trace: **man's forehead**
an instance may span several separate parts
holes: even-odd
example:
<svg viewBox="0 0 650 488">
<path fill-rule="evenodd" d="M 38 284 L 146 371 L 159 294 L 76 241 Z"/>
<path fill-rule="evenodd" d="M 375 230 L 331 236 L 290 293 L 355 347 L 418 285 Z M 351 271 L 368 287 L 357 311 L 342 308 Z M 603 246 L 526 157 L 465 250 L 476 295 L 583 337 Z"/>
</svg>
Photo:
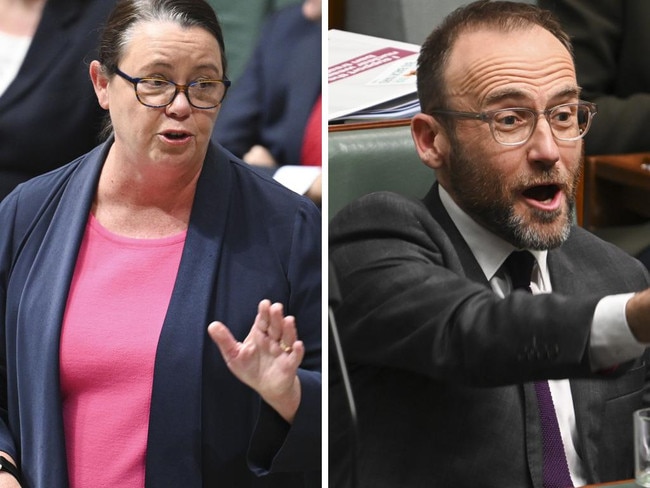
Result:
<svg viewBox="0 0 650 488">
<path fill-rule="evenodd" d="M 518 91 L 522 95 L 535 93 L 541 90 L 550 90 L 556 92 L 570 88 L 577 92 L 577 85 L 573 60 L 567 48 L 550 32 L 536 25 L 507 31 L 488 28 L 475 29 L 466 31 L 459 36 L 451 51 L 445 71 L 445 79 L 448 94 L 455 96 L 472 96 L 484 100 L 495 92 L 501 95 L 510 92 L 514 94 Z"/>
<path fill-rule="evenodd" d="M 520 60 L 524 62 L 541 59 L 550 55 L 559 58 L 564 58 L 572 61 L 572 56 L 562 42 L 546 29 L 536 25 L 505 30 L 501 30 L 495 27 L 480 27 L 468 28 L 460 33 L 453 44 L 448 61 L 448 66 L 459 65 L 485 64 L 490 60 L 509 59 L 515 61 Z"/>
</svg>

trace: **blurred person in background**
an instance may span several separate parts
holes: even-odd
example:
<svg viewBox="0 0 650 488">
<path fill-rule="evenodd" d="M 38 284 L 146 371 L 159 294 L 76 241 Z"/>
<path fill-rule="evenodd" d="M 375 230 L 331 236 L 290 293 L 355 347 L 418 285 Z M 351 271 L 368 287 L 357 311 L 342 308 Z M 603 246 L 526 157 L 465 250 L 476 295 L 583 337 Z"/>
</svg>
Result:
<svg viewBox="0 0 650 488">
<path fill-rule="evenodd" d="M 554 12 L 571 38 L 575 51 L 575 58 L 578 81 L 583 88 L 583 98 L 598 103 L 599 115 L 595 120 L 589 134 L 585 138 L 585 155 L 596 155 L 650 152 L 650 63 L 644 61 L 650 58 L 650 32 L 647 27 L 650 17 L 650 2 L 643 0 L 614 1 L 608 0 L 539 0 L 539 5 Z M 633 252 L 650 270 L 650 222 L 636 230 L 638 236 L 634 242 L 636 248 Z"/>
<path fill-rule="evenodd" d="M 321 167 L 321 45 L 321 27 L 322 7 L 321 0 L 306 0 L 301 4 L 291 5 L 270 15 L 262 30 L 256 47 L 241 77 L 233 84 L 215 127 L 214 138 L 239 157 L 250 164 L 267 168 L 278 179 L 300 193 L 305 193 L 319 205 L 321 199 L 320 172 L 316 168 Z"/>
<path fill-rule="evenodd" d="M 86 152 L 98 143 L 104 114 L 98 105 L 88 75 L 88 64 L 96 55 L 96 49 L 101 28 L 115 2 L 111 0 L 0 0 L 0 201 L 19 183 L 64 164 Z"/>
<path fill-rule="evenodd" d="M 229 79 L 235 83 L 241 75 L 254 49 L 260 34 L 261 26 L 270 14 L 287 6 L 300 3 L 305 0 L 247 0 L 243 2 L 233 2 L 229 0 L 208 0 L 208 2 L 218 13 L 224 36 L 228 41 L 228 63 Z"/>
<path fill-rule="evenodd" d="M 575 61 L 578 80 L 583 89 L 583 98 L 598 104 L 599 116 L 595 118 L 589 134 L 585 138 L 585 154 L 590 155 L 650 152 L 650 63 L 639 61 L 650 58 L 650 32 L 647 28 L 650 17 L 650 2 L 643 0 L 630 0 L 622 2 L 607 0 L 538 0 L 539 5 L 554 12 L 571 38 L 575 51 Z"/>
</svg>

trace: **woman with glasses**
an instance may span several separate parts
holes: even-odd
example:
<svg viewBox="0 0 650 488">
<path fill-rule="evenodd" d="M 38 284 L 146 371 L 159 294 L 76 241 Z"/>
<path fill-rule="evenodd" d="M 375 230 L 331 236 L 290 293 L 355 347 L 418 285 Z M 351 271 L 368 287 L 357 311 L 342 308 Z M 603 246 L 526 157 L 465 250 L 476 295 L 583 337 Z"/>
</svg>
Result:
<svg viewBox="0 0 650 488">
<path fill-rule="evenodd" d="M 0 488 L 15 487 L 271 486 L 304 487 L 320 468 L 320 215 L 314 204 L 251 170 L 209 139 L 228 86 L 223 37 L 213 10 L 203 0 L 120 0 L 110 16 L 102 37 L 98 60 L 90 62 L 90 77 L 100 106 L 108 113 L 110 135 L 106 142 L 70 164 L 18 187 L 0 206 L 0 320 L 2 388 L 0 419 Z"/>
</svg>

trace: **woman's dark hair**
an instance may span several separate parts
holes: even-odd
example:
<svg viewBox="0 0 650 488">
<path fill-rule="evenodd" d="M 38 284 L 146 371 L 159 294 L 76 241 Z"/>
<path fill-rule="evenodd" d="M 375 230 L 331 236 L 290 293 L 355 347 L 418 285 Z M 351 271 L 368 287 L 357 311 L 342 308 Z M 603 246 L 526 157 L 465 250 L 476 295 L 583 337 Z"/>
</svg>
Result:
<svg viewBox="0 0 650 488">
<path fill-rule="evenodd" d="M 519 2 L 480 0 L 456 9 L 431 33 L 422 46 L 418 60 L 417 79 L 417 90 L 422 112 L 429 113 L 435 109 L 446 109 L 447 93 L 444 74 L 446 66 L 455 42 L 462 33 L 485 28 L 506 32 L 539 26 L 548 31 L 560 41 L 573 57 L 573 49 L 569 37 L 553 14 L 536 6 Z"/>
<path fill-rule="evenodd" d="M 224 40 L 220 24 L 212 7 L 203 0 L 118 0 L 106 23 L 99 45 L 99 60 L 108 74 L 114 74 L 124 50 L 130 39 L 131 29 L 138 22 L 167 21 L 176 23 L 182 27 L 199 27 L 203 28 L 212 34 L 218 42 L 220 47 L 224 79 L 226 78 L 227 66 Z"/>
</svg>

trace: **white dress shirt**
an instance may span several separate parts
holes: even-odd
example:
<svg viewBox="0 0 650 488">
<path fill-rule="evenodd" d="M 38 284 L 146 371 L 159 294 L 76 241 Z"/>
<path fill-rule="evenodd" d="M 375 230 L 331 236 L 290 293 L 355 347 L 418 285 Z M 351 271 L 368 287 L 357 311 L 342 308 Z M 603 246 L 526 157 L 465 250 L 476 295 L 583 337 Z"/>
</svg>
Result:
<svg viewBox="0 0 650 488">
<path fill-rule="evenodd" d="M 32 39 L 31 37 L 20 37 L 0 32 L 0 97 L 5 92 L 8 87 L 14 80 L 23 62 L 26 55 Z"/>
</svg>

